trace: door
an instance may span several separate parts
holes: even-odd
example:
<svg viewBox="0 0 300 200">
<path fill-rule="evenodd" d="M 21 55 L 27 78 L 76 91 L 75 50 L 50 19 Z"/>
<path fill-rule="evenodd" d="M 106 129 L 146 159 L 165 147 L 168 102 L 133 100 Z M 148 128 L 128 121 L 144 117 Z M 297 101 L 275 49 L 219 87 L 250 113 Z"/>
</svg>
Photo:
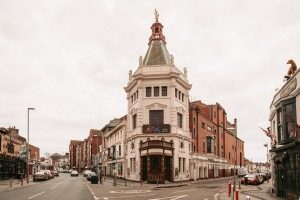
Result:
<svg viewBox="0 0 300 200">
<path fill-rule="evenodd" d="M 171 181 L 171 169 L 172 171 L 171 166 L 171 157 L 167 156 L 165 156 L 165 166 L 164 164 L 165 170 L 164 169 L 165 173 L 165 180 L 170 181 Z"/>
<path fill-rule="evenodd" d="M 145 181 L 147 180 L 147 156 L 143 156 L 142 159 L 142 180 Z"/>
</svg>

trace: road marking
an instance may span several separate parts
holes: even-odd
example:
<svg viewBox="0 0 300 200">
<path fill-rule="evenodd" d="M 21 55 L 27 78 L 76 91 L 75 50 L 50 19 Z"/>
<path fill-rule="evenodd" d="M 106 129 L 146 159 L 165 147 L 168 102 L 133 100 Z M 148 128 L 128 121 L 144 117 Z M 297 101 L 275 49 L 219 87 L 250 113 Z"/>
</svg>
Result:
<svg viewBox="0 0 300 200">
<path fill-rule="evenodd" d="M 183 195 L 179 196 L 176 196 L 166 197 L 154 199 L 148 199 L 151 200 L 161 200 L 165 199 L 174 200 L 180 199 L 189 196 L 187 195 Z"/>
<path fill-rule="evenodd" d="M 173 192 L 171 193 L 175 193 L 184 192 L 196 190 L 197 189 L 190 189 L 186 190 L 181 190 Z"/>
<path fill-rule="evenodd" d="M 58 184 L 53 186 L 49 189 L 52 190 L 58 186 Z"/>
<path fill-rule="evenodd" d="M 43 192 L 37 194 L 27 198 L 29 200 L 34 198 L 45 193 L 47 191 L 43 191 Z"/>
<path fill-rule="evenodd" d="M 104 200 L 110 199 L 125 198 L 140 197 L 144 196 L 148 196 L 157 195 L 155 194 L 149 194 L 145 195 L 140 195 L 128 196 L 124 196 L 110 197 L 103 197 Z"/>
<path fill-rule="evenodd" d="M 127 193 L 131 194 L 138 193 L 147 193 L 152 191 L 150 190 L 118 190 L 116 191 L 110 191 L 110 193 Z"/>
<path fill-rule="evenodd" d="M 98 200 L 99 199 L 95 194 L 88 184 L 86 184 L 86 185 L 91 193 L 94 199 L 94 200 Z"/>
</svg>

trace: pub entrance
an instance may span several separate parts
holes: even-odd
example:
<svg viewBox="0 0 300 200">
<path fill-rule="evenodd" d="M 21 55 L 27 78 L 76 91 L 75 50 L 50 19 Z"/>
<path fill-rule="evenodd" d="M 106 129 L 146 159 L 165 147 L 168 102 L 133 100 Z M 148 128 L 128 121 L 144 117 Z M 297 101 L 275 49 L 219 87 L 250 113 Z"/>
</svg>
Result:
<svg viewBox="0 0 300 200">
<path fill-rule="evenodd" d="M 142 179 L 143 181 L 147 181 L 147 183 L 165 183 L 165 181 L 172 181 L 171 179 L 172 167 L 171 162 L 172 158 L 171 156 L 157 155 L 150 155 L 146 156 L 142 156 L 141 158 L 142 160 L 141 165 L 142 163 L 141 169 L 143 170 L 142 173 Z"/>
</svg>

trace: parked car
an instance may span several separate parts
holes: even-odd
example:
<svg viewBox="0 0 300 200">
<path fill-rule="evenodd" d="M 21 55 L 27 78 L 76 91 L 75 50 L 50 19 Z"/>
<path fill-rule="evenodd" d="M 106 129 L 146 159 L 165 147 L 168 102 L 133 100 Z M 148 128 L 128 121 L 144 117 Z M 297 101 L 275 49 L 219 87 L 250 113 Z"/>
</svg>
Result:
<svg viewBox="0 0 300 200">
<path fill-rule="evenodd" d="M 247 184 L 258 185 L 260 184 L 259 176 L 255 174 L 249 174 L 245 175 L 241 180 L 242 185 L 243 184 Z"/>
<path fill-rule="evenodd" d="M 58 171 L 54 170 L 52 172 L 53 176 L 59 176 L 59 175 Z"/>
<path fill-rule="evenodd" d="M 44 181 L 49 179 L 47 173 L 42 171 L 38 172 L 36 172 L 33 176 L 33 181 L 43 180 Z"/>
<path fill-rule="evenodd" d="M 253 173 L 258 176 L 260 184 L 261 183 L 263 183 L 264 182 L 264 178 L 262 173 Z"/>
<path fill-rule="evenodd" d="M 78 176 L 79 174 L 77 170 L 72 170 L 70 175 L 73 176 Z"/>
<path fill-rule="evenodd" d="M 89 173 L 92 174 L 90 176 L 90 180 L 92 184 L 98 184 L 99 179 L 98 178 L 97 174 L 94 172 Z"/>
<path fill-rule="evenodd" d="M 51 172 L 50 170 L 40 170 L 41 172 L 45 172 L 47 174 L 48 178 L 48 179 L 52 179 L 54 177 Z"/>
<path fill-rule="evenodd" d="M 261 172 L 265 175 L 263 175 L 265 180 L 267 180 L 271 178 L 271 173 L 268 171 L 263 171 Z"/>
<path fill-rule="evenodd" d="M 237 175 L 238 173 L 238 177 L 242 177 L 246 175 L 247 173 L 248 175 L 247 169 L 243 168 L 239 168 L 238 171 Z"/>
<path fill-rule="evenodd" d="M 89 170 L 85 170 L 83 173 L 83 176 L 85 177 L 89 176 L 87 175 L 89 174 L 93 171 Z"/>
<path fill-rule="evenodd" d="M 87 180 L 90 181 L 91 180 L 91 176 L 94 174 L 97 174 L 95 172 L 91 172 L 87 174 Z"/>
</svg>

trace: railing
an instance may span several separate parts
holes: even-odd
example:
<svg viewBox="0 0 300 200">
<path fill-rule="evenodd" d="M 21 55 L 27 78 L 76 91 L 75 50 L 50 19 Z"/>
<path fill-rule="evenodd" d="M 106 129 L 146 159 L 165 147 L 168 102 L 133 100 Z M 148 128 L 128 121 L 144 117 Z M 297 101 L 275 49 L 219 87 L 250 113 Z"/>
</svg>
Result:
<svg viewBox="0 0 300 200">
<path fill-rule="evenodd" d="M 154 125 L 145 124 L 144 126 L 143 124 L 143 133 L 170 133 L 170 124 L 166 124 Z"/>
</svg>

